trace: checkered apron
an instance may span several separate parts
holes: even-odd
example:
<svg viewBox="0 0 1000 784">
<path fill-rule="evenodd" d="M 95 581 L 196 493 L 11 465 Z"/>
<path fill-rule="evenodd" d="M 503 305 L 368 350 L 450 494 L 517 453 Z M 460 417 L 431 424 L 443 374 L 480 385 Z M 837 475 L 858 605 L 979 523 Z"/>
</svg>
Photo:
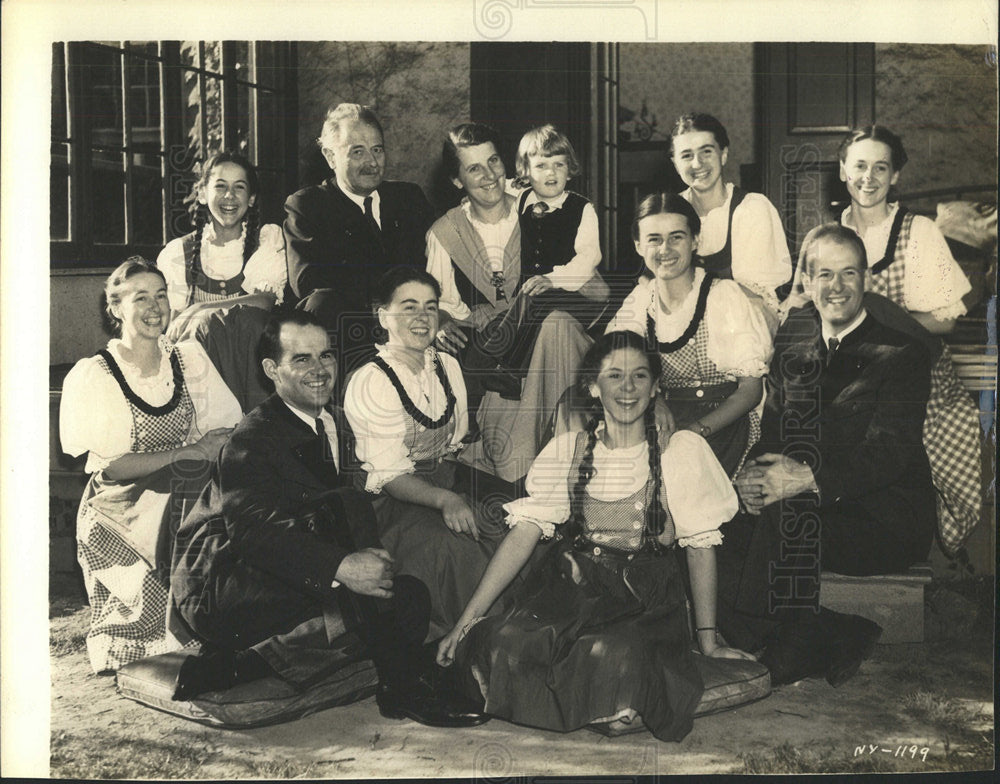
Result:
<svg viewBox="0 0 1000 784">
<path fill-rule="evenodd" d="M 142 482 L 114 482 L 98 472 L 90 479 L 79 509 L 77 520 L 77 549 L 92 612 L 86 645 L 94 671 L 115 670 L 132 661 L 178 648 L 180 644 L 167 632 L 166 619 L 168 584 L 165 576 L 158 573 L 156 566 L 114 529 L 107 516 L 108 504 L 101 499 L 113 498 L 112 504 L 128 497 L 132 485 Z M 156 416 L 143 411 L 130 399 L 131 390 L 122 389 L 132 414 L 132 452 L 152 452 L 182 446 L 189 432 L 194 414 L 194 407 L 183 377 L 180 355 L 175 353 L 182 378 L 182 391 L 171 410 Z M 139 489 L 136 501 L 152 518 L 148 524 L 159 526 L 169 496 Z M 104 357 L 98 357 L 102 367 L 113 375 Z"/>
<path fill-rule="evenodd" d="M 923 441 L 929 460 L 936 493 L 940 541 L 947 552 L 953 553 L 959 549 L 980 518 L 982 500 L 980 482 L 980 444 L 978 410 L 956 375 L 948 346 L 942 343 L 942 351 L 931 371 L 931 383 L 923 434 Z M 905 308 L 905 259 L 914 214 L 910 213 L 903 218 L 893 258 L 879 273 L 867 275 L 868 289 L 885 297 Z M 892 252 L 892 248 L 887 248 L 886 255 Z"/>
<path fill-rule="evenodd" d="M 670 390 L 681 388 L 688 389 L 699 388 L 705 390 L 707 399 L 711 399 L 711 387 L 726 384 L 732 384 L 732 380 L 719 370 L 713 361 L 709 358 L 707 349 L 709 332 L 706 318 L 702 319 L 694 335 L 688 343 L 669 353 L 660 352 L 661 368 L 660 385 L 669 404 Z M 746 448 L 735 470 L 738 471 L 750 449 L 761 438 L 760 419 L 757 411 L 753 409 L 746 415 L 749 423 L 749 434 Z M 647 312 L 654 318 L 659 309 L 654 298 Z M 650 287 L 655 298 L 655 287 Z M 661 339 L 658 334 L 655 339 L 658 343 Z"/>
<path fill-rule="evenodd" d="M 607 546 L 626 551 L 638 551 L 646 542 L 647 532 L 645 528 L 646 510 L 653 499 L 652 471 L 644 485 L 628 496 L 612 501 L 604 501 L 594 498 L 584 491 L 582 499 L 583 532 L 588 540 L 599 546 Z M 571 498 L 579 475 L 579 468 L 586 450 L 587 433 L 581 431 L 577 437 L 572 461 L 567 477 L 568 492 Z M 664 521 L 664 532 L 658 539 L 665 546 L 671 546 L 676 539 L 673 518 L 669 510 L 666 484 L 660 476 L 659 501 L 666 513 Z"/>
</svg>

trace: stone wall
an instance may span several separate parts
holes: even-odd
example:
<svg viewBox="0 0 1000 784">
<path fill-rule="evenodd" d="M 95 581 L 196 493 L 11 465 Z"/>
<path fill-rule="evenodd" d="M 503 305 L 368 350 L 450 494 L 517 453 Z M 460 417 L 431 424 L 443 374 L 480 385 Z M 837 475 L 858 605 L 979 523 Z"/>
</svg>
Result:
<svg viewBox="0 0 1000 784">
<path fill-rule="evenodd" d="M 373 106 L 384 126 L 389 178 L 417 182 L 430 195 L 435 165 L 439 162 L 444 132 L 452 125 L 468 120 L 470 80 L 469 43 L 302 42 L 298 44 L 299 88 L 299 180 L 304 184 L 315 183 L 331 174 L 314 143 L 320 132 L 327 107 L 342 102 L 357 102 Z"/>
<path fill-rule="evenodd" d="M 986 47 L 961 45 L 879 44 L 876 48 L 876 120 L 903 137 L 909 159 L 898 186 L 902 193 L 955 186 L 960 184 L 997 183 L 997 68 L 988 64 Z"/>
</svg>

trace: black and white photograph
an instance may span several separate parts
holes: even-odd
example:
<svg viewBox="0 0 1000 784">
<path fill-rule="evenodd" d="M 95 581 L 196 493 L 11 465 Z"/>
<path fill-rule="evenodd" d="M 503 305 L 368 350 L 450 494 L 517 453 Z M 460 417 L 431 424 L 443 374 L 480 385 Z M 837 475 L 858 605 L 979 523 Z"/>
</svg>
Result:
<svg viewBox="0 0 1000 784">
<path fill-rule="evenodd" d="M 649 780 L 672 775 L 948 774 L 960 781 L 988 780 L 995 772 L 998 8 L 981 0 L 869 2 L 871 8 L 653 0 L 473 0 L 317 3 L 6 0 L 3 15 L 2 369 L 2 774 L 82 780 L 266 779 Z"/>
</svg>

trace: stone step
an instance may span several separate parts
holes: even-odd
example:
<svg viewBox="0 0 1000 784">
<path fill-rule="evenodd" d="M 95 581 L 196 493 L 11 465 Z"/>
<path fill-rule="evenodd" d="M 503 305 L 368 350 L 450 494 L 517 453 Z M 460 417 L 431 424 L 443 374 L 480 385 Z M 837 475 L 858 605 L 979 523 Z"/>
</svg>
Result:
<svg viewBox="0 0 1000 784">
<path fill-rule="evenodd" d="M 884 628 L 880 643 L 901 643 L 924 642 L 924 588 L 934 578 L 930 564 L 917 564 L 902 573 L 861 577 L 843 575 L 831 572 L 822 572 L 820 580 L 820 597 L 822 605 L 834 611 L 859 615 L 875 622 Z"/>
</svg>

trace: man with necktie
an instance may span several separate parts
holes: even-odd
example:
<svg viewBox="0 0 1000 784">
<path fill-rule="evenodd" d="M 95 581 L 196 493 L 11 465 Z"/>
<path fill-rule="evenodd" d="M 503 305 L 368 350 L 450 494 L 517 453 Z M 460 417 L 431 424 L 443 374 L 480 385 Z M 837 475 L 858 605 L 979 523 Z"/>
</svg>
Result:
<svg viewBox="0 0 1000 784">
<path fill-rule="evenodd" d="M 370 107 L 345 103 L 329 109 L 318 142 L 323 155 L 335 175 L 316 186 L 307 187 L 289 196 L 285 205 L 286 219 L 283 225 L 290 285 L 302 308 L 317 314 L 326 328 L 335 334 L 345 374 L 369 359 L 374 341 L 371 332 L 375 324 L 370 307 L 370 285 L 391 266 L 403 264 L 421 268 L 425 266 L 425 235 L 433 220 L 433 210 L 418 184 L 384 179 L 387 159 L 381 123 Z"/>
<path fill-rule="evenodd" d="M 173 605 L 202 643 L 202 653 L 185 660 L 178 675 L 174 699 L 185 699 L 266 676 L 276 676 L 301 689 L 337 673 L 370 657 L 379 675 L 378 703 L 383 715 L 439 726 L 468 726 L 486 719 L 436 690 L 421 647 L 428 630 L 430 603 L 428 589 L 412 575 L 394 575 L 394 562 L 378 541 L 374 514 L 366 495 L 351 487 L 351 477 L 344 475 L 350 456 L 342 414 L 330 406 L 338 365 L 327 331 L 312 314 L 299 310 L 271 318 L 260 340 L 261 366 L 276 392 L 240 421 L 219 456 L 212 480 L 176 534 L 171 582 Z"/>
<path fill-rule="evenodd" d="M 819 606 L 820 569 L 851 575 L 872 575 L 900 571 L 927 558 L 936 523 L 934 492 L 921 436 L 930 382 L 931 357 L 922 341 L 887 325 L 866 308 L 865 280 L 867 264 L 864 246 L 853 232 L 833 223 L 816 229 L 805 240 L 803 280 L 812 303 L 793 311 L 776 333 L 762 424 L 762 436 L 735 482 L 745 512 L 726 527 L 726 538 L 720 550 L 720 629 L 730 644 L 749 650 L 765 648 L 761 659 L 772 671 L 772 683 L 783 683 L 821 674 L 837 686 L 852 675 L 873 647 L 882 629 L 861 617 L 841 615 Z"/>
</svg>

